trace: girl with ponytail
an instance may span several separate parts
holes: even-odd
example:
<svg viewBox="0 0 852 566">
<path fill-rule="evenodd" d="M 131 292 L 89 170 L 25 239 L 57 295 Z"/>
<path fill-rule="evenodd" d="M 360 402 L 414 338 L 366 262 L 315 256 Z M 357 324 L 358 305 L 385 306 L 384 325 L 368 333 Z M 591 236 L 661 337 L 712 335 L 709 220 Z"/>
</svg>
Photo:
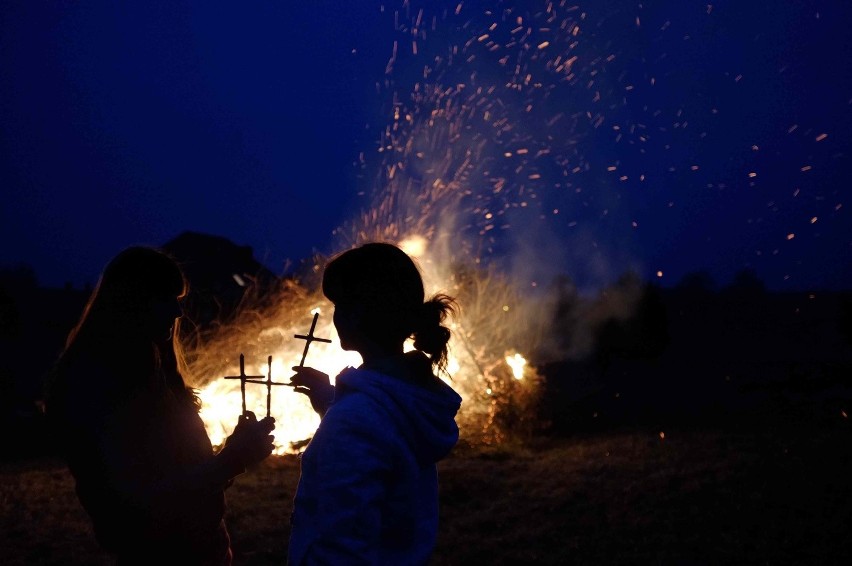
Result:
<svg viewBox="0 0 852 566">
<path fill-rule="evenodd" d="M 338 375 L 333 387 L 327 375 L 312 368 L 296 366 L 292 382 L 296 391 L 307 395 L 322 421 L 302 457 L 300 479 L 294 502 L 288 560 L 292 566 L 304 564 L 427 564 L 436 542 L 438 523 L 438 493 L 437 462 L 447 456 L 459 438 L 455 418 L 462 398 L 436 374 L 446 369 L 450 330 L 444 324 L 448 315 L 457 314 L 454 298 L 439 293 L 425 301 L 423 281 L 415 262 L 397 246 L 379 242 L 365 244 L 334 257 L 323 271 L 322 291 L 334 306 L 334 322 L 343 349 L 358 352 L 364 362 L 357 368 L 347 368 Z M 414 350 L 404 352 L 404 343 L 413 337 Z"/>
</svg>

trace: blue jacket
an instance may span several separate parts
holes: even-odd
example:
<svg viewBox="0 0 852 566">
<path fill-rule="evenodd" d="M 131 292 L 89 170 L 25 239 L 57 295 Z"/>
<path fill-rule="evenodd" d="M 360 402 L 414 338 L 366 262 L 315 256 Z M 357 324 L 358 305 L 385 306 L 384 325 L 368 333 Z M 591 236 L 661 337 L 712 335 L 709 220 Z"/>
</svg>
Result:
<svg viewBox="0 0 852 566">
<path fill-rule="evenodd" d="M 438 483 L 436 463 L 447 455 L 459 439 L 455 416 L 461 404 L 460 396 L 431 372 L 431 366 L 422 354 L 412 353 L 403 357 L 403 378 L 369 370 L 348 368 L 337 377 L 334 402 L 325 415 L 302 457 L 301 476 L 294 501 L 288 559 L 290 565 L 337 564 L 423 564 L 428 561 L 436 541 L 438 521 Z"/>
</svg>

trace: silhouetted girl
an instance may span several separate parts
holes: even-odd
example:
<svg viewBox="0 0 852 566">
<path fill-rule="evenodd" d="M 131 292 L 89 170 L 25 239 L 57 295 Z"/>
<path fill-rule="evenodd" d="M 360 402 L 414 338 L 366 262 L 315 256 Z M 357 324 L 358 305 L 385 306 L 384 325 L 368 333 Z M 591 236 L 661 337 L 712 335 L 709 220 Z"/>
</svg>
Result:
<svg viewBox="0 0 852 566">
<path fill-rule="evenodd" d="M 258 421 L 251 415 L 242 419 L 224 447 L 216 456 L 198 413 L 200 403 L 181 375 L 185 370 L 177 337 L 178 323 L 182 313 L 180 302 L 186 291 L 184 276 L 176 262 L 160 251 L 145 247 L 130 247 L 116 256 L 106 267 L 76 327 L 71 332 L 52 375 L 47 398 L 47 415 L 75 481 L 77 496 L 90 517 L 98 542 L 117 557 L 117 564 L 167 564 L 229 565 L 232 558 L 229 535 L 224 521 L 225 505 L 224 490 L 246 467 L 267 457 L 272 450 L 273 419 Z"/>
<path fill-rule="evenodd" d="M 462 399 L 434 373 L 445 368 L 450 330 L 441 324 L 456 306 L 452 298 L 439 294 L 425 302 L 422 278 L 414 262 L 398 247 L 383 243 L 368 243 L 334 257 L 324 271 L 322 286 L 324 294 L 334 305 L 334 321 L 343 349 L 358 351 L 364 362 L 358 369 L 348 368 L 337 376 L 335 387 L 330 386 L 328 376 L 312 368 L 292 368 L 298 372 L 292 379 L 297 391 L 307 394 L 323 419 L 302 457 L 300 481 L 294 501 L 288 562 L 293 566 L 308 564 L 425 564 L 435 546 L 438 523 L 438 483 L 436 463 L 448 454 L 459 438 L 455 417 Z M 415 350 L 404 354 L 404 342 L 413 336 Z"/>
</svg>

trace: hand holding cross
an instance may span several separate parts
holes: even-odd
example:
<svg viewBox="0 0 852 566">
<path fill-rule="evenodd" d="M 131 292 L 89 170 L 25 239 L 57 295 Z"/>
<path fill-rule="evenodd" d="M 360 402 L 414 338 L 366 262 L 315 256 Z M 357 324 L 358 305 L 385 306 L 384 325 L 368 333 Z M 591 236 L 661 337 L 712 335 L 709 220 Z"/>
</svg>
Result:
<svg viewBox="0 0 852 566">
<path fill-rule="evenodd" d="M 268 371 L 266 376 L 256 375 L 246 375 L 245 368 L 244 354 L 241 353 L 239 358 L 240 364 L 240 375 L 228 376 L 223 377 L 226 379 L 240 379 L 242 402 L 242 411 L 241 418 L 247 418 L 248 414 L 247 412 L 245 387 L 246 383 L 250 383 L 266 385 L 267 389 L 267 417 L 271 417 L 271 394 L 272 386 L 284 385 L 294 387 L 297 385 L 292 383 L 274 382 L 272 379 L 272 356 L 268 356 L 267 362 L 268 366 Z M 299 367 L 303 367 L 310 345 L 314 341 L 331 343 L 330 339 L 321 338 L 314 336 L 314 332 L 318 319 L 319 313 L 315 312 L 311 326 L 307 335 L 294 335 L 294 337 L 306 340 L 306 342 Z"/>
</svg>

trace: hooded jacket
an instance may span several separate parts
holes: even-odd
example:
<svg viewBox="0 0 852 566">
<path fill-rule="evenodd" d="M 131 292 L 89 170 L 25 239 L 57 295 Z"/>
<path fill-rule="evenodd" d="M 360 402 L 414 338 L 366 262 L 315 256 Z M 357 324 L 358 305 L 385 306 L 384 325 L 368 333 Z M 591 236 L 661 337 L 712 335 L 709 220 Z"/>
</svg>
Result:
<svg viewBox="0 0 852 566">
<path fill-rule="evenodd" d="M 294 502 L 288 558 L 290 566 L 318 564 L 385 564 L 402 565 L 427 563 L 436 542 L 438 519 L 438 483 L 436 463 L 448 454 L 457 441 L 459 432 L 455 420 L 461 401 L 460 396 L 432 373 L 429 359 L 417 352 L 412 352 L 391 363 L 395 365 L 389 376 L 380 369 L 346 369 L 337 376 L 334 400 L 301 458 L 301 475 Z"/>
</svg>

